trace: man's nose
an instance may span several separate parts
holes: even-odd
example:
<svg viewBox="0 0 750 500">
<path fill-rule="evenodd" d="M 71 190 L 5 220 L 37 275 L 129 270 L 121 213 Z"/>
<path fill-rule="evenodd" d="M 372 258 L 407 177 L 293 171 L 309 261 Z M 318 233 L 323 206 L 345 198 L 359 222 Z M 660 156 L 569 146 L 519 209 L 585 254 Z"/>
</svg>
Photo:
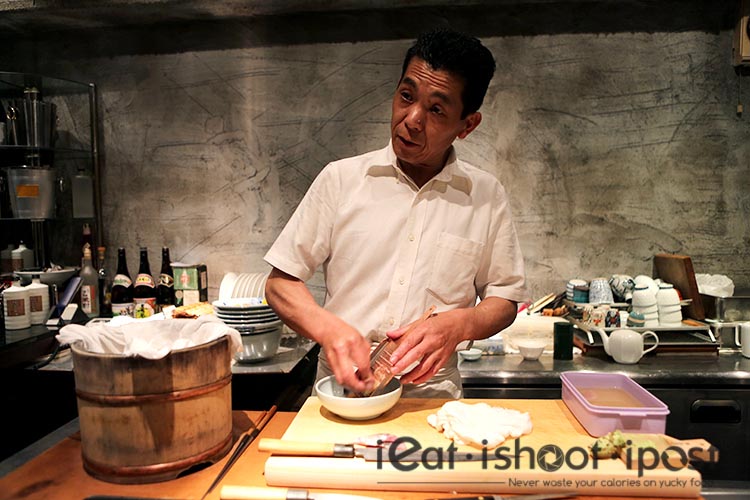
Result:
<svg viewBox="0 0 750 500">
<path fill-rule="evenodd" d="M 406 124 L 409 129 L 416 131 L 421 131 L 423 127 L 425 116 L 424 110 L 418 106 L 412 106 L 407 113 Z"/>
</svg>

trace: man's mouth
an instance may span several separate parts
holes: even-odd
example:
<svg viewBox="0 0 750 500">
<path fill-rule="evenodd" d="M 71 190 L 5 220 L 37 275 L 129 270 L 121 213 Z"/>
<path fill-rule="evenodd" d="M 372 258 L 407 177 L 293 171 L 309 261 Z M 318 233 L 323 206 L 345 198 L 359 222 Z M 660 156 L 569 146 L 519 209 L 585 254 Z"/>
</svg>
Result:
<svg viewBox="0 0 750 500">
<path fill-rule="evenodd" d="M 420 145 L 418 144 L 408 140 L 403 137 L 399 135 L 399 136 L 396 137 L 407 147 L 417 147 Z"/>
</svg>

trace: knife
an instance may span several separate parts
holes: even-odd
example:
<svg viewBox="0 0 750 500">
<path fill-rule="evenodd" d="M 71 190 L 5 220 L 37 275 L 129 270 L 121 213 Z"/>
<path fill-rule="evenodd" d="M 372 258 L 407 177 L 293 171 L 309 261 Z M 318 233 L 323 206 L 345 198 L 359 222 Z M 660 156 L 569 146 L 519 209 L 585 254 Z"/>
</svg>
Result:
<svg viewBox="0 0 750 500">
<path fill-rule="evenodd" d="M 434 448 L 428 448 L 412 447 L 402 451 L 397 447 L 391 456 L 391 447 L 367 447 L 351 444 L 325 443 L 264 438 L 259 441 L 258 449 L 279 455 L 292 456 L 304 456 L 350 458 L 358 457 L 363 458 L 367 461 L 430 462 L 434 461 L 438 458 Z M 492 460 L 500 459 L 493 453 L 486 453 L 485 457 L 481 450 L 470 452 L 452 451 L 449 447 L 440 450 L 440 458 L 444 461 L 450 460 L 454 462 Z"/>
<path fill-rule="evenodd" d="M 428 500 L 543 500 L 567 498 L 575 496 L 577 492 L 551 492 L 553 493 L 531 494 L 513 495 L 509 496 L 497 495 L 482 495 L 462 497 L 449 497 L 433 499 Z"/>
<path fill-rule="evenodd" d="M 302 489 L 237 486 L 227 485 L 222 487 L 220 494 L 221 500 L 381 500 L 375 497 L 334 493 L 324 493 L 312 492 Z"/>
</svg>

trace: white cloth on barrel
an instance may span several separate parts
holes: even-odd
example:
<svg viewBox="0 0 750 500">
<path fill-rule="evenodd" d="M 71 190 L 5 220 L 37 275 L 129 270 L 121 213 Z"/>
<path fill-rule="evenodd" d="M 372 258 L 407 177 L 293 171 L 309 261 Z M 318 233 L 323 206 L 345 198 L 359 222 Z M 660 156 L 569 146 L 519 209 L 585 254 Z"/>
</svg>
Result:
<svg viewBox="0 0 750 500">
<path fill-rule="evenodd" d="M 243 345 L 239 332 L 212 315 L 205 315 L 195 319 L 168 319 L 158 320 L 122 319 L 118 318 L 108 323 L 93 322 L 86 325 L 69 324 L 63 327 L 56 338 L 61 345 L 82 341 L 83 348 L 90 352 L 100 354 L 120 354 L 126 356 L 139 356 L 149 359 L 161 359 L 174 350 L 187 348 L 207 343 L 226 335 L 230 340 L 233 351 L 239 351 Z"/>
</svg>

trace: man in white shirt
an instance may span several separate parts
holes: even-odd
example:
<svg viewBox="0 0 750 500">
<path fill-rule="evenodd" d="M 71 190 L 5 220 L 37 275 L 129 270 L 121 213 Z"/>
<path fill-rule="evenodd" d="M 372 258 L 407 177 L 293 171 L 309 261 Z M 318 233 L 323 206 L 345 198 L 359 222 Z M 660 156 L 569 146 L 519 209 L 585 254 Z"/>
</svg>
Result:
<svg viewBox="0 0 750 500">
<path fill-rule="evenodd" d="M 266 285 L 266 299 L 288 326 L 322 345 L 317 378 L 333 373 L 339 383 L 361 393 L 373 385 L 368 355 L 373 344 L 388 336 L 397 339 L 433 304 L 438 314 L 421 323 L 405 337 L 391 358 L 394 374 L 413 368 L 401 376 L 405 396 L 461 397 L 461 385 L 457 367 L 456 346 L 463 341 L 485 338 L 507 327 L 515 320 L 517 303 L 526 299 L 523 262 L 504 189 L 492 175 L 457 159 L 452 143 L 469 135 L 481 122 L 480 106 L 496 67 L 492 55 L 477 39 L 444 29 L 423 34 L 407 52 L 392 104 L 391 138 L 387 148 L 329 164 L 319 174 L 264 260 L 274 267 Z M 320 308 L 304 284 L 322 264 L 326 285 L 325 305 Z"/>
</svg>

